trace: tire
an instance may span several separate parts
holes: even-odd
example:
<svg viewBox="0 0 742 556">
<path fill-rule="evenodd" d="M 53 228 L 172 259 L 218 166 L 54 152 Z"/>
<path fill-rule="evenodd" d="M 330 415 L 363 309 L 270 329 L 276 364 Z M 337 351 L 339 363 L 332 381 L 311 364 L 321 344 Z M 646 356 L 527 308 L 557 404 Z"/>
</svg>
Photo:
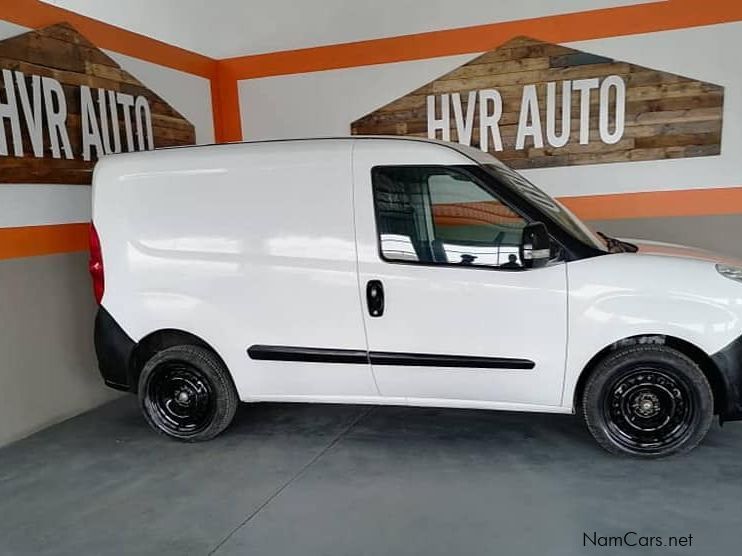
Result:
<svg viewBox="0 0 742 556">
<path fill-rule="evenodd" d="M 582 411 L 589 430 L 598 443 L 609 452 L 647 458 L 656 458 L 688 452 L 698 445 L 708 432 L 713 418 L 713 394 L 707 379 L 697 364 L 681 352 L 664 345 L 635 345 L 615 350 L 599 363 L 589 378 L 583 394 Z"/>
<path fill-rule="evenodd" d="M 145 365 L 139 378 L 138 393 L 141 408 L 147 422 L 154 430 L 171 438 L 188 442 L 197 442 L 211 439 L 223 432 L 233 420 L 239 401 L 237 393 L 228 370 L 218 356 L 211 351 L 198 346 L 184 345 L 168 348 L 154 355 Z"/>
</svg>

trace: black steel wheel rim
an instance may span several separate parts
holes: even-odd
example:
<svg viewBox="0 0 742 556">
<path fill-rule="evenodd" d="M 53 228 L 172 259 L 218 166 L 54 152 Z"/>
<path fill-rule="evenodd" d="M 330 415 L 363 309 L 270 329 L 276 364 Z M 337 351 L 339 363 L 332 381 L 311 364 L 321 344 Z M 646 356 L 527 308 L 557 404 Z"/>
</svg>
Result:
<svg viewBox="0 0 742 556">
<path fill-rule="evenodd" d="M 607 432 L 616 443 L 630 451 L 640 453 L 653 453 L 671 450 L 686 441 L 693 431 L 693 426 L 698 414 L 696 397 L 692 388 L 684 379 L 662 368 L 644 367 L 639 369 L 635 369 L 616 378 L 607 388 L 602 410 Z"/>
<path fill-rule="evenodd" d="M 190 436 L 204 430 L 212 421 L 215 407 L 212 387 L 206 376 L 194 366 L 184 362 L 173 361 L 161 364 L 154 370 L 147 387 L 146 406 L 150 416 L 158 427 L 165 431 L 178 436 Z"/>
</svg>

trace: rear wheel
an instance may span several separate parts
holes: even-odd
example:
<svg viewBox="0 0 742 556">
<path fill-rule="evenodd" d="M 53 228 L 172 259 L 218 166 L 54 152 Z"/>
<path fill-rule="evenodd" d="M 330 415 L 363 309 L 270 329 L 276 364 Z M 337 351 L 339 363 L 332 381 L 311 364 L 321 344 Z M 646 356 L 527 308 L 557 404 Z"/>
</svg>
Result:
<svg viewBox="0 0 742 556">
<path fill-rule="evenodd" d="M 148 424 L 156 431 L 178 440 L 194 442 L 208 440 L 220 434 L 232 422 L 238 403 L 238 396 L 227 369 L 222 362 L 213 352 L 199 346 L 183 345 L 168 348 L 156 354 L 146 364 L 139 378 L 139 398 L 141 407 Z"/>
<path fill-rule="evenodd" d="M 642 345 L 622 348 L 612 353 L 599 363 L 586 384 L 582 402 L 583 413 L 590 431 L 600 445 L 610 452 L 645 457 L 660 457 L 687 452 L 700 443 L 710 427 L 713 417 L 713 397 L 711 388 L 701 369 L 689 357 L 665 345 Z"/>
</svg>

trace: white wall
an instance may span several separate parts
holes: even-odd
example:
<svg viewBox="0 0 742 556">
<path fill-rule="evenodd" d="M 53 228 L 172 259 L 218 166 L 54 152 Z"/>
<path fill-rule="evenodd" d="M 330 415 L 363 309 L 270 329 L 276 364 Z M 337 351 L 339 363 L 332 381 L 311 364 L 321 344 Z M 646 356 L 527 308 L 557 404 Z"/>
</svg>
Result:
<svg viewBox="0 0 742 556">
<path fill-rule="evenodd" d="M 0 382 L 0 446 L 112 399 L 119 394 L 104 386 L 97 369 L 92 342 L 94 303 L 91 286 L 86 267 L 87 253 L 75 253 L 15 259 L 0 261 Z"/>
<path fill-rule="evenodd" d="M 742 73 L 739 69 L 739 53 L 742 48 L 742 22 L 713 26 L 571 43 L 564 45 L 597 54 L 722 85 L 725 89 L 722 154 L 718 156 L 673 160 L 621 163 L 529 170 L 523 173 L 553 195 L 566 196 L 624 192 L 736 186 L 742 184 L 742 167 L 738 161 L 742 148 L 742 126 L 737 124 L 742 116 Z M 311 136 L 348 135 L 352 121 L 419 87 L 477 55 L 443 58 L 248 80 L 239 83 L 243 133 L 246 140 Z"/>
<path fill-rule="evenodd" d="M 465 63 L 477 55 L 464 55 L 417 61 L 405 62 L 247 80 L 238 82 L 243 135 L 246 140 L 332 136 L 341 136 L 350 134 L 350 123 L 359 117 L 411 91 Z"/>
</svg>

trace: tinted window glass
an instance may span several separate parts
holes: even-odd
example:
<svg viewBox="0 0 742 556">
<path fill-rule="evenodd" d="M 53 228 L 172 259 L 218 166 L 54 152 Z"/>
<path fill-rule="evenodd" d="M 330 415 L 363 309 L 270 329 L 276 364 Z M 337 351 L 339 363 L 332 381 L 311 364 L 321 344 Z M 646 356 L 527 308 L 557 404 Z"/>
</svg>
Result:
<svg viewBox="0 0 742 556">
<path fill-rule="evenodd" d="M 495 163 L 485 164 L 483 167 L 497 178 L 499 182 L 521 194 L 534 204 L 538 206 L 548 215 L 571 234 L 580 240 L 601 250 L 605 250 L 603 243 L 575 216 L 563 205 L 558 201 L 552 198 L 529 181 L 522 175 L 496 160 Z"/>
<path fill-rule="evenodd" d="M 380 167 L 373 170 L 373 182 L 379 238 L 383 258 L 393 261 L 409 261 L 430 264 L 443 264 L 484 266 L 515 270 L 523 267 L 519 252 L 522 234 L 526 221 L 464 174 L 454 169 L 411 167 Z"/>
</svg>

